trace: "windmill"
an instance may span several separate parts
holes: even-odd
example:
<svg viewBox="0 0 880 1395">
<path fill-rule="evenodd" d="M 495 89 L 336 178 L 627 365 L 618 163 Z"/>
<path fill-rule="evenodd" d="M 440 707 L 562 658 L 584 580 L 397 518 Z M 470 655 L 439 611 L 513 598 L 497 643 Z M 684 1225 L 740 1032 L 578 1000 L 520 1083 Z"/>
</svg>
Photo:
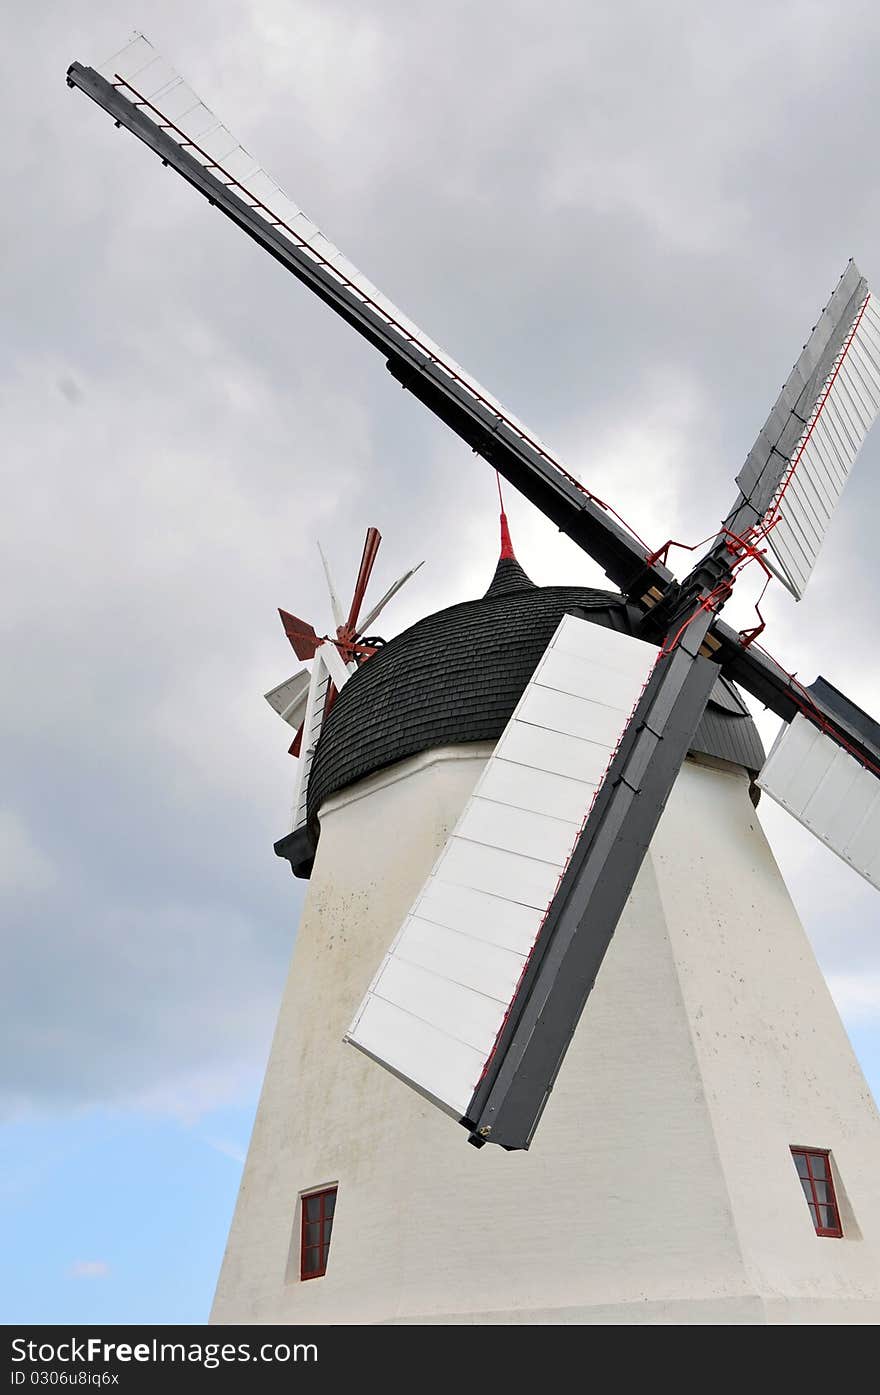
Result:
<svg viewBox="0 0 880 1395">
<path fill-rule="evenodd" d="M 743 569 L 758 568 L 801 598 L 858 450 L 880 407 L 880 316 L 863 277 L 850 261 L 804 347 L 738 476 L 736 498 L 707 552 L 680 582 L 666 564 L 672 541 L 653 551 L 557 460 L 541 441 L 411 322 L 334 247 L 141 36 L 98 71 L 74 63 L 67 77 L 285 267 L 382 354 L 392 375 L 593 558 L 626 599 L 632 633 L 598 633 L 576 614 L 564 616 L 471 798 L 378 971 L 348 1033 L 348 1040 L 465 1125 L 472 1143 L 527 1149 L 698 723 L 719 677 L 735 682 L 782 719 L 783 729 L 758 780 L 761 787 L 875 886 L 880 886 L 880 726 L 822 677 L 806 688 L 759 647 L 764 622 L 738 633 L 719 617 Z M 516 840 L 541 838 L 541 795 L 557 772 L 546 751 L 575 724 L 592 749 L 593 763 L 572 776 L 581 785 L 581 818 L 546 851 L 553 879 L 525 886 L 517 882 Z M 518 969 L 501 982 L 484 944 L 516 922 Z M 430 966 L 417 962 L 419 922 L 427 906 L 430 924 L 449 931 Z M 466 895 L 454 865 L 470 857 Z M 307 643 L 309 630 L 295 626 L 298 642 Z M 462 1048 L 461 1019 L 471 1022 Z"/>
<path fill-rule="evenodd" d="M 323 548 L 317 544 L 327 583 L 337 636 L 319 636 L 311 624 L 280 608 L 279 613 L 285 633 L 298 658 L 303 662 L 312 662 L 312 670 L 302 669 L 264 695 L 270 706 L 297 731 L 288 753 L 300 758 L 293 805 L 293 834 L 306 822 L 309 777 L 314 753 L 324 720 L 337 694 L 360 665 L 374 653 L 382 641 L 366 633 L 390 601 L 423 564 L 419 562 L 395 581 L 361 620 L 360 613 L 381 543 L 381 534 L 377 528 L 369 526 L 348 612 L 344 615 Z"/>
</svg>

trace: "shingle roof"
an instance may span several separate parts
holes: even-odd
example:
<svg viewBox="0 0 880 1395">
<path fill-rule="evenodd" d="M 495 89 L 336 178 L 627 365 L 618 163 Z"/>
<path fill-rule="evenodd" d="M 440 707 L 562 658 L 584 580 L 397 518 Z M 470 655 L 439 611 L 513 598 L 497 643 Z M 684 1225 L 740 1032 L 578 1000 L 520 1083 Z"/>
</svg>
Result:
<svg viewBox="0 0 880 1395">
<path fill-rule="evenodd" d="M 309 834 L 313 849 L 319 834 L 319 807 L 334 793 L 383 768 L 434 747 L 498 739 L 564 612 L 575 609 L 594 623 L 629 633 L 631 627 L 624 599 L 616 593 L 584 587 L 536 587 L 513 557 L 502 559 L 483 598 L 458 604 L 426 617 L 381 647 L 346 684 L 325 720 L 310 773 L 308 803 Z M 691 749 L 733 761 L 756 773 L 765 755 L 756 730 L 735 688 L 721 679 Z M 297 854 L 307 875 L 301 839 L 296 839 Z M 292 853 L 286 838 L 278 849 L 282 856 Z"/>
</svg>

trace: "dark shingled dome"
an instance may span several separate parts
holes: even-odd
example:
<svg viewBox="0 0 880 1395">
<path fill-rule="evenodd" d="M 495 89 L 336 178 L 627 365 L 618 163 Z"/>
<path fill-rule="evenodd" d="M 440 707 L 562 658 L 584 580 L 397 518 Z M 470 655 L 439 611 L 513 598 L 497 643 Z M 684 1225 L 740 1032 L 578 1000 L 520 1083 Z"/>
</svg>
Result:
<svg viewBox="0 0 880 1395">
<path fill-rule="evenodd" d="M 319 832 L 319 810 L 328 797 L 372 773 L 434 747 L 498 740 L 564 613 L 573 610 L 594 623 L 625 632 L 632 630 L 626 602 L 616 593 L 582 587 L 534 585 L 514 557 L 503 557 L 483 598 L 461 603 L 424 618 L 380 648 L 348 682 L 337 698 L 321 732 L 309 780 L 308 829 L 280 841 L 275 850 L 290 859 L 295 873 L 308 876 Z M 734 687 L 720 679 L 691 749 L 737 763 L 756 774 L 765 756 L 758 734 Z"/>
</svg>

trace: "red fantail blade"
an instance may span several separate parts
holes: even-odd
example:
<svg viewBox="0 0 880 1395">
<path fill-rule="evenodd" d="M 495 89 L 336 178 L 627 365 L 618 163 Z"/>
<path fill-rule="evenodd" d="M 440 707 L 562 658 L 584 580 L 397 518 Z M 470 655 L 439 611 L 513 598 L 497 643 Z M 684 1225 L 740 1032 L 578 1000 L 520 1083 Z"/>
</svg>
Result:
<svg viewBox="0 0 880 1395">
<path fill-rule="evenodd" d="M 356 629 L 361 606 L 381 542 L 381 535 L 378 529 L 372 526 L 368 528 L 352 601 L 345 629 L 352 634 Z"/>
<path fill-rule="evenodd" d="M 289 748 L 289 754 L 297 758 L 301 753 L 301 747 L 304 728 L 304 724 L 301 724 L 296 732 L 294 740 Z"/>
<path fill-rule="evenodd" d="M 298 658 L 302 661 L 307 661 L 314 658 L 319 642 L 318 637 L 313 627 L 307 623 L 279 608 L 279 612 L 285 632 Z"/>
</svg>

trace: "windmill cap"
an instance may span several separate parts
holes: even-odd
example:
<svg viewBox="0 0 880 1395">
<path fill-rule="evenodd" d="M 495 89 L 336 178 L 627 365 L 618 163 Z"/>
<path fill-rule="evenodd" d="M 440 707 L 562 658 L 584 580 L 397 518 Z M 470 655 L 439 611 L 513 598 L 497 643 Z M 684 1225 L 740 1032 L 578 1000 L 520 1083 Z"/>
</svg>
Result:
<svg viewBox="0 0 880 1395">
<path fill-rule="evenodd" d="M 335 793 L 394 763 L 439 747 L 498 740 L 564 614 L 573 610 L 595 624 L 629 632 L 626 603 L 619 594 L 580 586 L 536 587 L 514 558 L 500 558 L 490 587 L 482 598 L 460 603 L 426 617 L 390 640 L 355 673 L 339 695 L 324 724 L 309 777 L 308 812 L 312 825 L 324 801 Z M 692 742 L 693 749 L 757 771 L 765 760 L 759 737 L 748 715 L 714 703 Z"/>
</svg>

